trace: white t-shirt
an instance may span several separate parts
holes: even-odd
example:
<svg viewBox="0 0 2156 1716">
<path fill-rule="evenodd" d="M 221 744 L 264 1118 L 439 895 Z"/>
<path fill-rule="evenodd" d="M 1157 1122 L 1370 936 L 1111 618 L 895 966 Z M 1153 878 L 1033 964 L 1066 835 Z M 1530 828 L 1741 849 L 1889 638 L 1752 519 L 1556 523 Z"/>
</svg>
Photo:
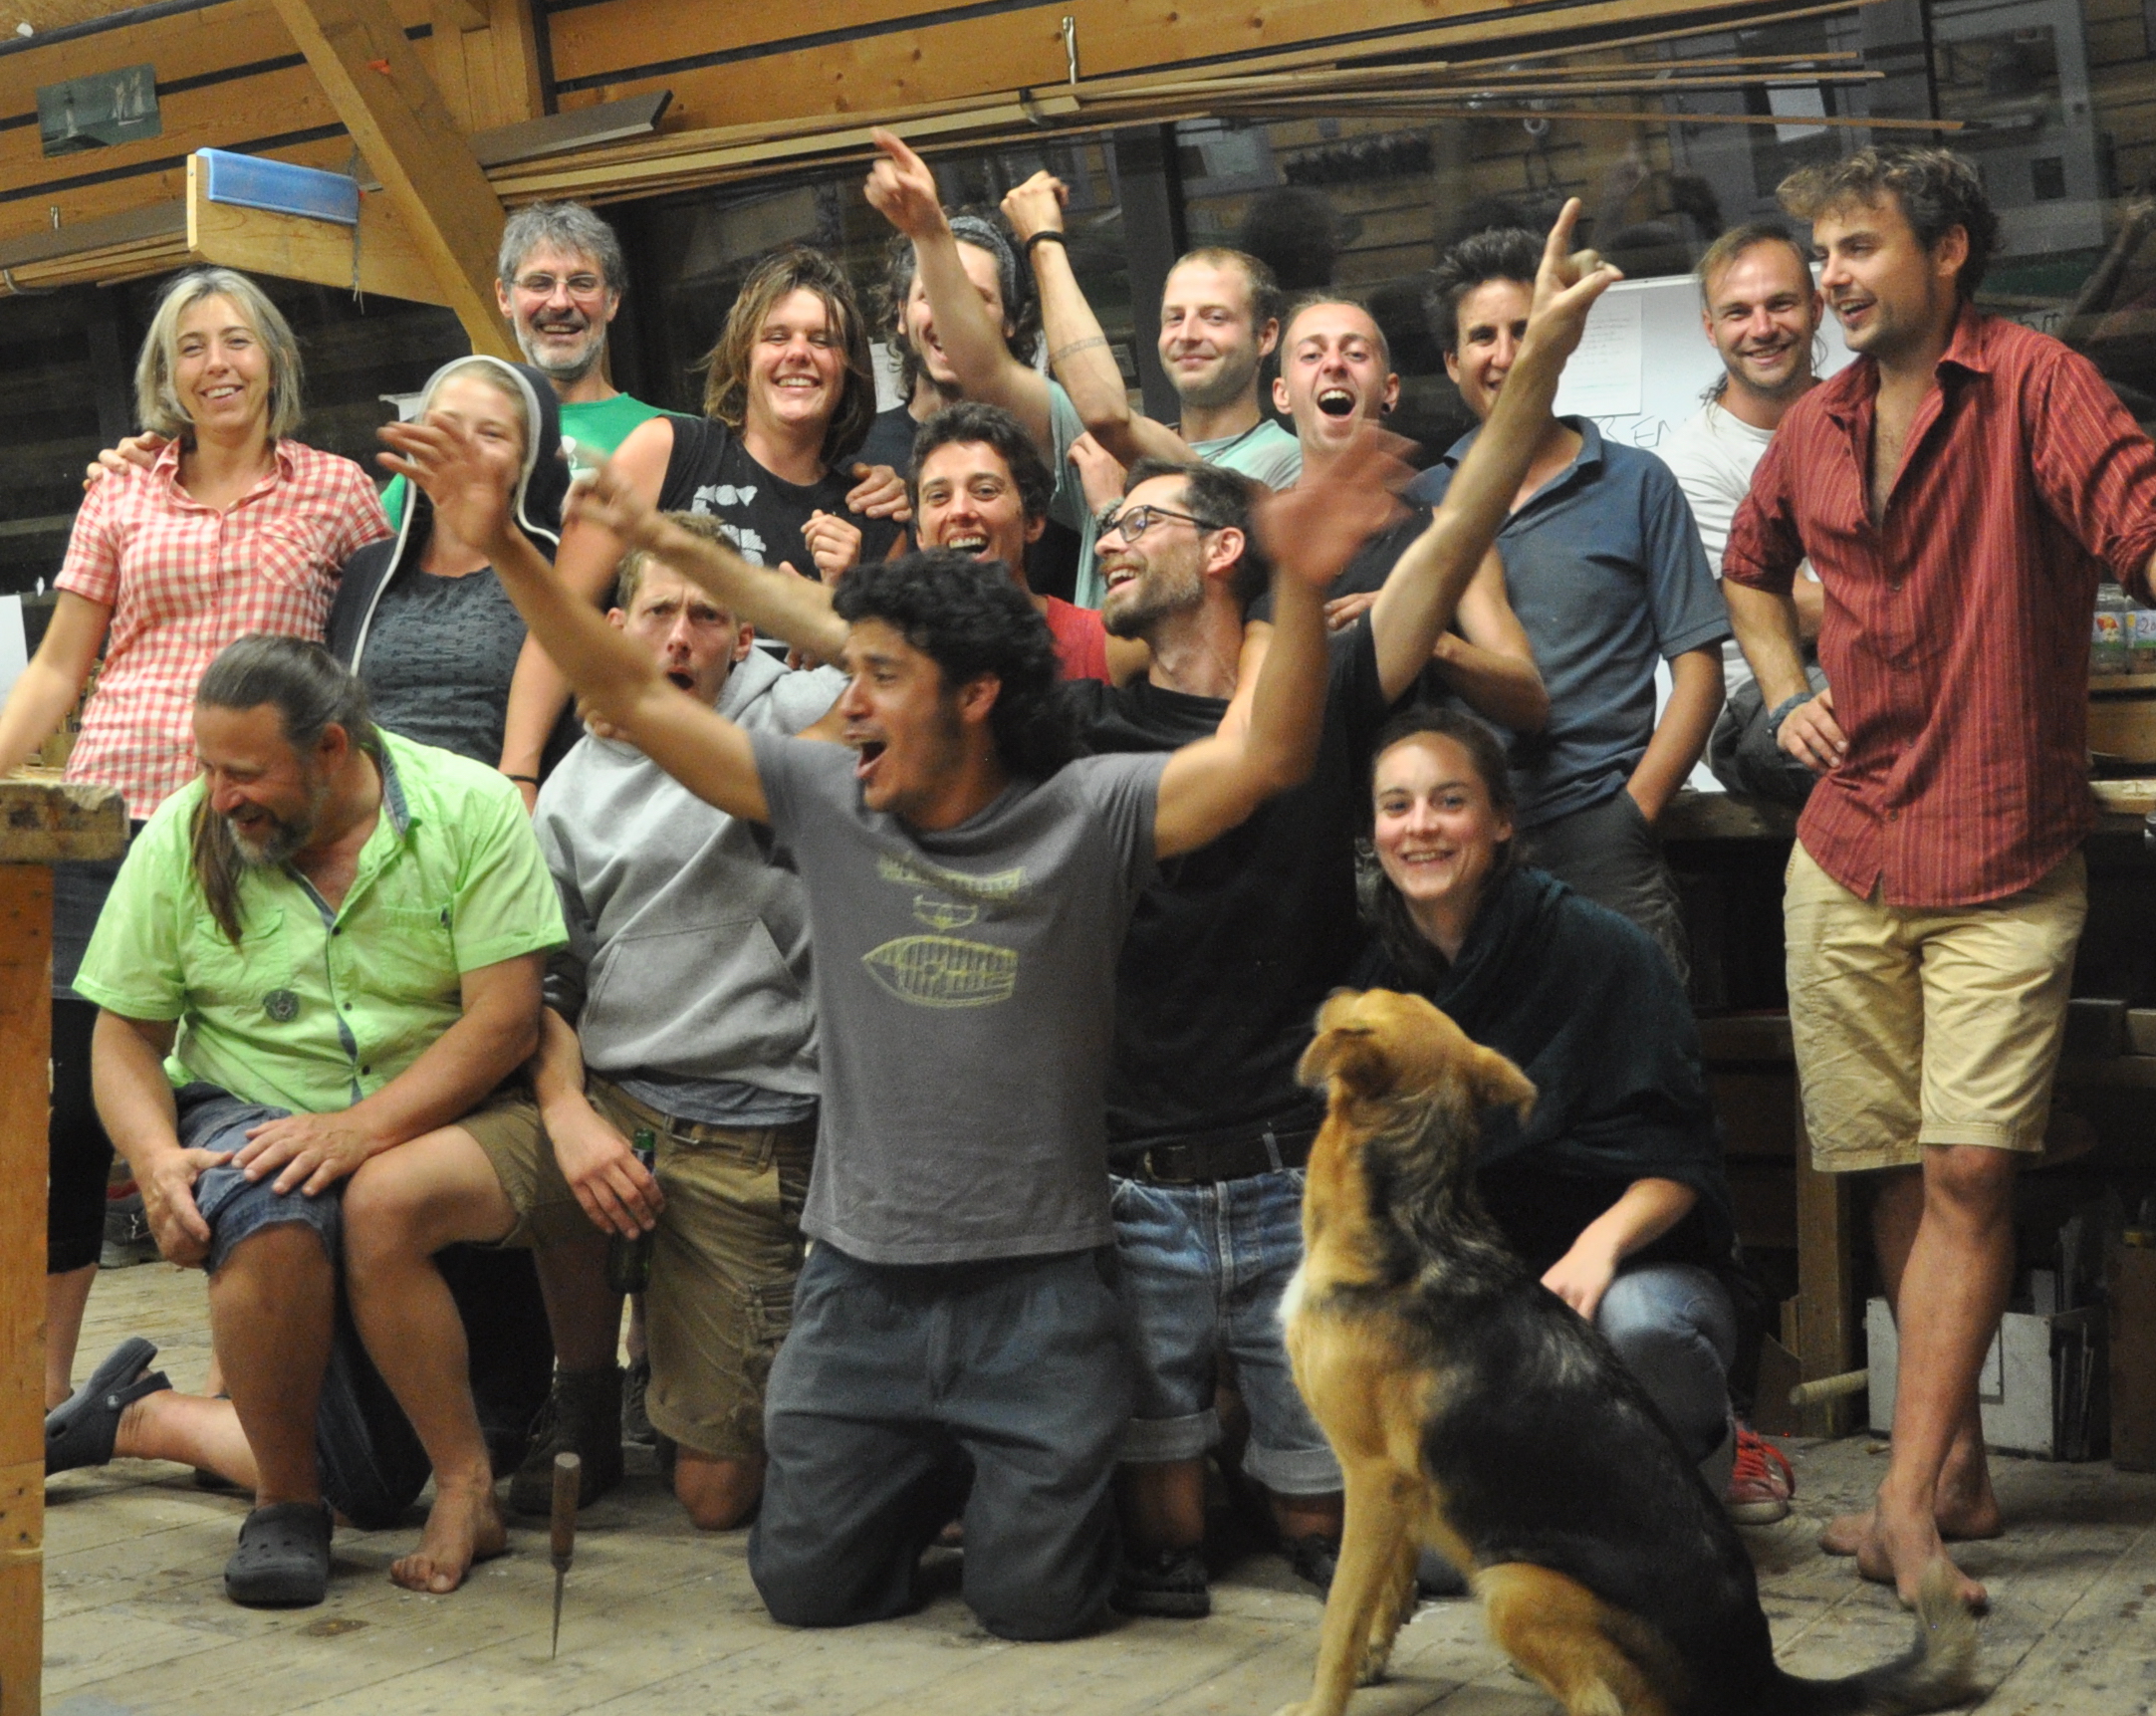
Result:
<svg viewBox="0 0 2156 1716">
<path fill-rule="evenodd" d="M 1735 512 L 1749 490 L 1755 468 L 1771 442 L 1774 433 L 1748 424 L 1716 402 L 1708 401 L 1699 412 L 1683 421 L 1655 451 L 1670 467 L 1689 501 L 1711 569 L 1718 579 Z M 1723 644 L 1726 695 L 1732 696 L 1755 676 L 1734 637 Z M 1797 568 L 1800 576 L 1817 581 L 1808 559 Z"/>
</svg>

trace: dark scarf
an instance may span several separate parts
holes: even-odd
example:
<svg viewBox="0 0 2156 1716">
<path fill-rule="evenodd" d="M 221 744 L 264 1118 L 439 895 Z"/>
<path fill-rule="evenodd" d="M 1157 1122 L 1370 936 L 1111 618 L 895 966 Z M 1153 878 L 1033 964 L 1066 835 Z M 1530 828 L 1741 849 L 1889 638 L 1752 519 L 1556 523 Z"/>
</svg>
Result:
<svg viewBox="0 0 2156 1716">
<path fill-rule="evenodd" d="M 1357 984 L 1423 993 L 1472 1039 L 1509 1057 L 1537 1085 L 1539 1102 L 1525 1127 L 1508 1108 L 1485 1113 L 1479 1172 L 1518 1186 L 1524 1173 L 1606 1185 L 1610 1202 L 1634 1179 L 1661 1176 L 1697 1192 L 1696 1210 L 1644 1255 L 1684 1254 L 1702 1261 L 1728 1259 L 1734 1248 L 1734 1220 L 1718 1128 L 1706 1094 L 1696 1027 L 1687 998 L 1663 955 L 1645 933 L 1542 871 L 1522 867 L 1492 880 L 1457 960 L 1449 966 L 1427 942 L 1398 947 L 1398 935 L 1373 942 L 1355 971 Z"/>
</svg>

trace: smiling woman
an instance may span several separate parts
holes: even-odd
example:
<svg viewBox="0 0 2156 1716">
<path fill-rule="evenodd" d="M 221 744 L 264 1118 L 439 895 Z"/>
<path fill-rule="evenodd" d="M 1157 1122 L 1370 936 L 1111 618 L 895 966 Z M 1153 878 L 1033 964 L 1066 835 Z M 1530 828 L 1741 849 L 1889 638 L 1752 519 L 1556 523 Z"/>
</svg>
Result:
<svg viewBox="0 0 2156 1716">
<path fill-rule="evenodd" d="M 178 276 L 162 296 L 137 360 L 135 397 L 142 428 L 169 439 L 144 468 L 129 464 L 96 480 L 74 523 L 52 621 L 35 657 L 0 710 L 0 775 L 24 763 L 62 723 L 104 652 L 66 775 L 119 788 L 136 827 L 196 772 L 188 708 L 200 673 L 225 644 L 251 631 L 321 638 L 340 567 L 358 548 L 388 530 L 370 482 L 357 465 L 289 438 L 301 418 L 301 362 L 290 326 L 252 280 L 228 270 L 204 269 Z M 47 1404 L 66 1398 L 83 1310 L 97 1268 L 111 1149 L 90 1102 L 88 1040 L 93 1009 L 71 987 L 80 961 L 118 863 L 57 865 L 53 972 L 55 1060 L 49 1200 Z"/>
</svg>

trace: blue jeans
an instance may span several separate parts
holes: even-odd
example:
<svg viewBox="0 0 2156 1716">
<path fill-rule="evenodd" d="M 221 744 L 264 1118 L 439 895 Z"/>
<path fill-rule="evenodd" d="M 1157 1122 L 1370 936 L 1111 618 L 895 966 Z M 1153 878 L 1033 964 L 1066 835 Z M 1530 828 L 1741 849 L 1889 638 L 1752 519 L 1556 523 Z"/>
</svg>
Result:
<svg viewBox="0 0 2156 1716">
<path fill-rule="evenodd" d="M 1130 1402 L 1124 1320 L 1109 1249 L 947 1266 L 875 1266 L 817 1242 L 798 1276 L 791 1329 L 773 1363 L 766 1392 L 767 1481 L 748 1551 L 750 1574 L 774 1618 L 788 1625 L 829 1626 L 891 1618 L 920 1606 L 919 1556 L 962 1505 L 965 1536 L 963 1596 L 990 1633 L 1019 1640 L 1076 1637 L 1103 1625 L 1119 1546 L 1109 1481 Z"/>
<path fill-rule="evenodd" d="M 323 1495 L 337 1511 L 361 1529 L 378 1530 L 396 1524 L 423 1488 L 431 1469 L 427 1456 L 399 1406 L 365 1352 L 341 1291 L 337 1301 L 332 1344 L 317 1410 L 316 1448 Z M 317 1233 L 334 1270 L 341 1270 L 342 1180 L 319 1196 L 274 1192 L 270 1178 L 250 1182 L 239 1169 L 227 1166 L 206 1169 L 195 1182 L 195 1201 L 213 1236 L 205 1267 L 214 1276 L 247 1239 L 271 1226 L 303 1224 Z M 213 1086 L 197 1083 L 176 1093 L 179 1140 L 184 1147 L 232 1151 L 244 1146 L 246 1129 L 286 1115 L 290 1110 L 243 1102 Z"/>
<path fill-rule="evenodd" d="M 1252 1421 L 1244 1468 L 1254 1480 L 1280 1495 L 1322 1495 L 1339 1491 L 1342 1479 L 1329 1446 L 1296 1388 L 1283 1341 L 1281 1299 L 1303 1256 L 1301 1217 L 1304 1171 L 1293 1167 L 1207 1185 L 1169 1187 L 1116 1177 L 1111 1180 L 1111 1203 L 1125 1293 L 1133 1317 L 1137 1401 L 1120 1456 L 1132 1464 L 1200 1459 L 1221 1437 L 1213 1396 L 1218 1357 L 1229 1354 Z"/>
<path fill-rule="evenodd" d="M 1737 1318 L 1726 1290 L 1709 1270 L 1690 1264 L 1650 1264 L 1620 1272 L 1598 1306 L 1595 1324 L 1671 1425 L 1688 1457 L 1697 1463 L 1716 1451 L 1727 1434 L 1730 1416 L 1727 1376 L 1737 1348 Z"/>
</svg>

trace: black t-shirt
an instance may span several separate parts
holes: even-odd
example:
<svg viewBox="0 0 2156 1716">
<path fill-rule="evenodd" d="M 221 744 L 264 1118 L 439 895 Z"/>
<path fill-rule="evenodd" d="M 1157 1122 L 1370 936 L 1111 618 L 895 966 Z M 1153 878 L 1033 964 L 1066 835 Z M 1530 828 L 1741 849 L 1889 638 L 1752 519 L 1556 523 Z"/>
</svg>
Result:
<svg viewBox="0 0 2156 1716">
<path fill-rule="evenodd" d="M 849 462 L 877 466 L 889 466 L 903 478 L 909 471 L 915 434 L 920 426 L 906 405 L 902 403 L 876 414 L 866 437 Z"/>
<path fill-rule="evenodd" d="M 1428 529 L 1433 515 L 1429 507 L 1412 506 L 1401 520 L 1368 538 L 1326 592 L 1327 602 L 1347 595 L 1380 591 L 1400 557 Z M 1250 607 L 1250 618 L 1271 622 L 1274 598 L 1270 590 Z"/>
<path fill-rule="evenodd" d="M 796 572 L 815 579 L 819 573 L 801 532 L 813 512 L 821 511 L 844 518 L 862 532 L 861 563 L 881 560 L 887 553 L 900 528 L 888 520 L 872 519 L 847 511 L 845 497 L 857 480 L 840 472 L 828 472 L 814 485 L 800 486 L 778 478 L 753 459 L 728 427 L 712 419 L 670 415 L 675 438 L 659 496 L 660 510 L 692 512 L 716 517 L 724 524 L 743 558 L 759 566 L 791 565 Z"/>
<path fill-rule="evenodd" d="M 1353 844 L 1360 825 L 1369 745 L 1387 713 L 1369 626 L 1363 620 L 1332 639 L 1330 684 L 1318 759 L 1309 782 L 1262 805 L 1246 823 L 1199 851 L 1162 861 L 1160 879 L 1144 890 L 1130 924 L 1118 970 L 1115 1046 L 1108 1082 L 1109 1157 L 1128 1157 L 1141 1143 L 1279 1117 L 1316 1124 L 1320 1109 L 1293 1077 L 1318 1005 L 1344 975 L 1361 942 L 1355 902 Z M 1165 691 L 1142 679 L 1120 689 L 1089 681 L 1067 685 L 1088 742 L 1097 752 L 1163 752 L 1213 734 L 1227 706 L 1224 700 Z"/>
</svg>

